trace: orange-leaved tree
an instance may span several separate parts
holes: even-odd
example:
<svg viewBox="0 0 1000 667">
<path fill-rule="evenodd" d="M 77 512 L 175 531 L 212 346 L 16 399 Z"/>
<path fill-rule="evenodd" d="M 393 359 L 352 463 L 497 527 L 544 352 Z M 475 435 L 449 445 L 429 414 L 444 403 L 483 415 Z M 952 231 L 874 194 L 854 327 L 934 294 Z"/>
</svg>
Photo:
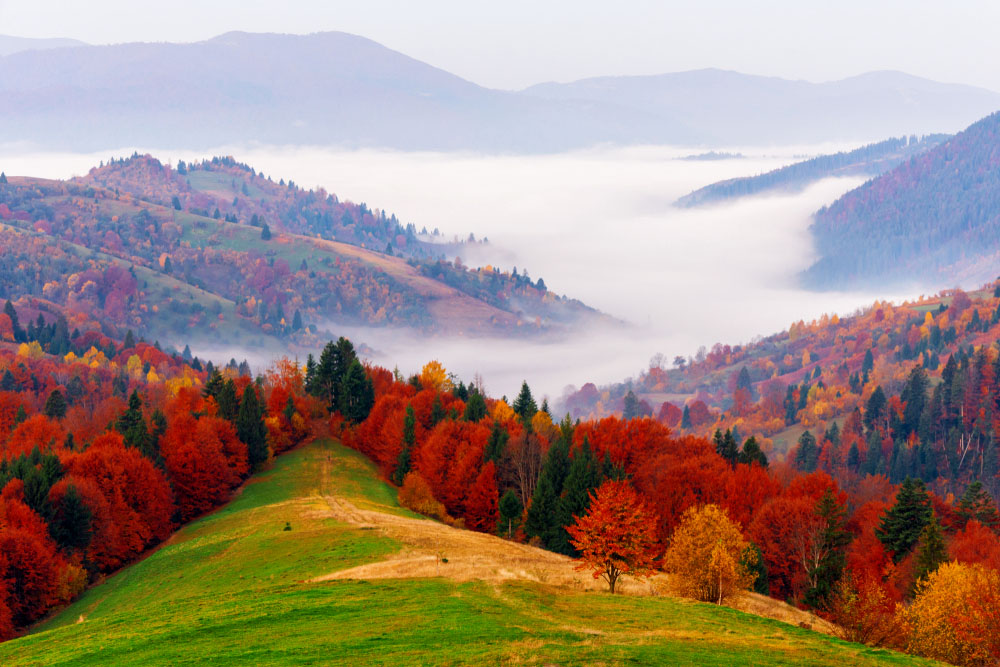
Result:
<svg viewBox="0 0 1000 667">
<path fill-rule="evenodd" d="M 586 515 L 576 518 L 575 524 L 567 527 L 573 545 L 581 554 L 581 564 L 576 568 L 591 570 L 595 579 L 602 578 L 608 583 L 610 592 L 614 593 L 618 579 L 623 573 L 638 577 L 649 575 L 653 569 L 658 552 L 655 527 L 657 520 L 628 481 L 611 480 L 606 482 L 591 495 L 590 507 Z"/>
<path fill-rule="evenodd" d="M 664 557 L 664 567 L 672 576 L 671 584 L 684 596 L 700 600 L 721 604 L 724 598 L 735 596 L 750 588 L 758 577 L 755 568 L 757 553 L 743 536 L 738 524 L 731 520 L 724 510 L 712 504 L 691 508 L 686 511 L 680 524 L 672 536 L 670 546 Z"/>
</svg>

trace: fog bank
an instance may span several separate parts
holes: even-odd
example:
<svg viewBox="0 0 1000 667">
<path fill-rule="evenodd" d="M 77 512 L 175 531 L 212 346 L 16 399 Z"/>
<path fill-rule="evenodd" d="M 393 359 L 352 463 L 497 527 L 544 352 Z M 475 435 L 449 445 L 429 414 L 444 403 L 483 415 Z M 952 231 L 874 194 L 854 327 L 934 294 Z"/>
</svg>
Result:
<svg viewBox="0 0 1000 667">
<path fill-rule="evenodd" d="M 377 350 L 375 361 L 410 374 L 433 357 L 467 381 L 478 371 L 492 393 L 513 395 L 524 378 L 540 393 L 556 398 L 568 384 L 619 381 L 643 369 L 655 353 L 687 356 L 716 342 L 735 344 L 785 329 L 792 321 L 815 318 L 825 312 L 848 313 L 875 300 L 902 295 L 851 293 L 810 293 L 796 288 L 795 276 L 815 259 L 807 228 L 811 213 L 862 182 L 861 178 L 827 179 L 797 194 L 759 196 L 704 208 L 676 209 L 671 202 L 688 192 L 718 180 L 764 172 L 815 154 L 844 149 L 844 145 L 758 149 L 731 147 L 716 150 L 743 153 L 745 159 L 679 160 L 693 151 L 660 147 L 592 150 L 544 156 L 513 156 L 251 147 L 218 149 L 276 179 L 289 179 L 306 188 L 320 185 L 341 197 L 395 213 L 401 221 L 463 238 L 471 232 L 491 241 L 461 260 L 470 265 L 492 264 L 542 277 L 550 289 L 576 298 L 632 325 L 626 328 L 582 331 L 561 342 L 536 343 L 519 340 L 423 339 L 407 331 L 349 329 L 330 322 L 332 331 L 354 334 Z M 0 156 L 0 168 L 10 173 L 67 178 L 126 150 L 96 155 L 41 155 Z M 193 160 L 213 154 L 150 151 L 164 161 Z"/>
</svg>

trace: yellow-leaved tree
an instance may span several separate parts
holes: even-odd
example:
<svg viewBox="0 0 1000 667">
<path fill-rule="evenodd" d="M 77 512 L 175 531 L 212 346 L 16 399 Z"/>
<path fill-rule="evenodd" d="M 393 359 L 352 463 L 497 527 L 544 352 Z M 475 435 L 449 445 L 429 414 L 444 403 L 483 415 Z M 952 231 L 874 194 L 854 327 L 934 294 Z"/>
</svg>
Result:
<svg viewBox="0 0 1000 667">
<path fill-rule="evenodd" d="M 448 376 L 446 369 L 437 360 L 433 360 L 424 365 L 421 371 L 419 378 L 421 385 L 425 388 L 432 388 L 438 391 L 447 392 L 452 389 L 452 383 Z"/>
<path fill-rule="evenodd" d="M 754 570 L 757 554 L 736 523 L 731 520 L 723 509 L 714 504 L 688 508 L 673 535 L 663 561 L 664 570 L 671 575 L 671 586 L 681 595 L 699 600 L 721 604 L 727 598 L 741 594 L 753 585 L 757 576 Z"/>
<path fill-rule="evenodd" d="M 975 564 L 971 565 L 951 562 L 941 566 L 918 584 L 914 604 L 900 612 L 910 634 L 907 648 L 909 652 L 959 665 L 995 665 L 1000 658 L 1000 572 Z"/>
</svg>

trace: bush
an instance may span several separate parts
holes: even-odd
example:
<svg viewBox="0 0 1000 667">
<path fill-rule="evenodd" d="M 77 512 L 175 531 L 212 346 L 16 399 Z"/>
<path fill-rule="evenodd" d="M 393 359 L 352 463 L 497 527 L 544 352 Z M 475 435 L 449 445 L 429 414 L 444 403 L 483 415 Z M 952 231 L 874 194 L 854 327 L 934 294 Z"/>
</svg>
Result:
<svg viewBox="0 0 1000 667">
<path fill-rule="evenodd" d="M 418 513 L 449 523 L 453 523 L 447 513 L 443 504 L 435 499 L 427 482 L 418 472 L 411 471 L 404 477 L 403 484 L 398 493 L 398 500 L 401 505 Z"/>
</svg>

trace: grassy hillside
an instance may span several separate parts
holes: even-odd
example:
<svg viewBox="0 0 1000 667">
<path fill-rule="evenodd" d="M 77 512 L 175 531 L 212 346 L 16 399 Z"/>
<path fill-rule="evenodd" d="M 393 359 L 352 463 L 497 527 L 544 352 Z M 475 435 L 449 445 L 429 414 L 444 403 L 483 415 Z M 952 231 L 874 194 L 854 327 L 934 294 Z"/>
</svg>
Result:
<svg viewBox="0 0 1000 667">
<path fill-rule="evenodd" d="M 28 636 L 0 645 L 0 663 L 19 665 L 76 664 L 282 664 L 484 664 L 622 664 L 930 664 L 906 656 L 847 643 L 797 627 L 724 608 L 661 597 L 617 596 L 532 581 L 447 577 L 449 567 L 461 566 L 461 554 L 435 565 L 443 576 L 353 579 L 329 577 L 331 573 L 383 561 L 406 562 L 422 552 L 420 545 L 406 544 L 391 526 L 424 526 L 440 557 L 448 558 L 454 543 L 436 537 L 452 530 L 414 516 L 396 505 L 392 489 L 377 480 L 372 466 L 359 454 L 324 440 L 282 457 L 269 472 L 257 477 L 226 508 L 186 526 L 154 554 L 95 587 Z M 517 546 L 542 564 L 560 557 Z M 504 544 L 486 535 L 469 537 Z"/>
<path fill-rule="evenodd" d="M 0 297 L 43 297 L 65 309 L 67 317 L 83 312 L 106 330 L 123 336 L 127 329 L 177 345 L 202 341 L 273 349 L 274 340 L 311 350 L 344 325 L 411 327 L 431 332 L 464 335 L 530 335 L 562 330 L 600 315 L 580 302 L 548 292 L 542 280 L 492 267 L 472 270 L 444 258 L 458 256 L 465 244 L 436 242 L 381 210 L 340 200 L 322 190 L 303 190 L 293 183 L 275 182 L 227 157 L 173 170 L 150 156 L 135 156 L 94 169 L 85 177 L 67 182 L 14 176 L 0 186 Z"/>
</svg>

